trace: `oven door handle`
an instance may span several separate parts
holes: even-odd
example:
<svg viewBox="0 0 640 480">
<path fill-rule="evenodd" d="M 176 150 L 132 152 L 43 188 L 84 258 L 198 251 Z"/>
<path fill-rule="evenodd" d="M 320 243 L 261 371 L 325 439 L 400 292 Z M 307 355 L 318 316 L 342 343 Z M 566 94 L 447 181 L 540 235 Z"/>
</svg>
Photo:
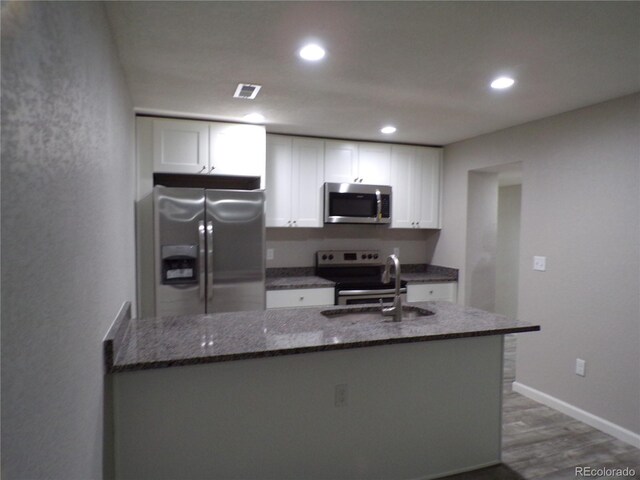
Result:
<svg viewBox="0 0 640 480">
<path fill-rule="evenodd" d="M 382 206 L 381 193 L 379 189 L 376 189 L 375 193 L 376 195 L 376 202 L 377 208 L 376 221 L 378 222 L 382 220 Z"/>
<path fill-rule="evenodd" d="M 345 297 L 357 296 L 368 295 L 384 295 L 395 294 L 395 289 L 385 289 L 381 290 L 348 290 L 338 291 L 338 296 Z M 400 294 L 406 294 L 407 292 L 406 286 L 400 289 Z"/>
</svg>

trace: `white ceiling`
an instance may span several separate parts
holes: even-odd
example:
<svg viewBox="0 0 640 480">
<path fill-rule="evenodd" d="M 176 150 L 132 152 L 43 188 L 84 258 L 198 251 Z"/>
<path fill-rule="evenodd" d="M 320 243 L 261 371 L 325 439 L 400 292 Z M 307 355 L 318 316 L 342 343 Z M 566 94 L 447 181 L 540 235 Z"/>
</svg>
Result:
<svg viewBox="0 0 640 480">
<path fill-rule="evenodd" d="M 260 111 L 266 118 L 267 132 L 441 145 L 640 91 L 640 2 L 151 2 L 107 2 L 107 10 L 136 109 L 239 122 L 249 112 Z M 307 39 L 316 38 L 328 50 L 324 61 L 311 64 L 298 59 L 296 52 Z M 255 101 L 231 98 L 238 82 L 261 84 L 262 89 Z M 493 91 L 487 84 L 500 73 L 515 77 L 517 84 L 509 91 Z M 389 137 L 378 132 L 385 124 L 397 125 L 397 133 Z"/>
</svg>

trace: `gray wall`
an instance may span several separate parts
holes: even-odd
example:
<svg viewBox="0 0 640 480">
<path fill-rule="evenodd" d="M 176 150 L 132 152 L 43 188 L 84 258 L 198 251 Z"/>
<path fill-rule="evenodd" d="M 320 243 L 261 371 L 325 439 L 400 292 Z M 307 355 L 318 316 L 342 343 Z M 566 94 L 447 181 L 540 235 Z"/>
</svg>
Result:
<svg viewBox="0 0 640 480">
<path fill-rule="evenodd" d="M 12 2 L 2 4 L 2 329 L 2 479 L 94 479 L 102 477 L 103 439 L 103 398 L 102 339 L 123 302 L 134 299 L 134 214 L 133 110 L 101 2 L 62 3 Z"/>
<path fill-rule="evenodd" d="M 327 225 L 323 228 L 316 229 L 306 228 L 267 228 L 266 248 L 274 250 L 274 260 L 267 260 L 267 268 L 280 267 L 299 267 L 315 265 L 315 252 L 319 250 L 378 249 L 384 255 L 392 254 L 394 247 L 400 248 L 400 258 L 403 263 L 431 263 L 431 257 L 439 235 L 439 230 L 391 229 L 383 226 L 365 225 Z"/>
<path fill-rule="evenodd" d="M 634 432 L 640 433 L 640 310 L 640 135 L 640 93 L 447 146 L 444 153 L 444 195 L 443 228 L 433 258 L 433 263 L 455 267 L 465 267 L 467 177 L 468 170 L 523 161 L 519 291 L 519 316 L 522 320 L 541 324 L 542 332 L 521 335 L 518 339 L 517 381 L 589 412 Z M 533 255 L 547 256 L 547 272 L 532 271 Z M 576 356 L 587 360 L 587 377 L 579 377 L 574 374 Z M 466 272 L 462 268 L 460 288 L 464 289 Z"/>
</svg>

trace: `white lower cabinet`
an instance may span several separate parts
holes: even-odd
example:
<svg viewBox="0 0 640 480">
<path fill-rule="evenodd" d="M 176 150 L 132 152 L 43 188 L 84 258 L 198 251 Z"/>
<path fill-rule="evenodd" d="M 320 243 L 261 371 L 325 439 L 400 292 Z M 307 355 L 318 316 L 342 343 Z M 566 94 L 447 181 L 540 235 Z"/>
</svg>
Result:
<svg viewBox="0 0 640 480">
<path fill-rule="evenodd" d="M 330 306 L 334 304 L 334 288 L 307 288 L 304 289 L 270 290 L 266 292 L 266 305 L 267 309 L 272 308 L 301 307 L 320 306 Z"/>
<path fill-rule="evenodd" d="M 410 284 L 407 285 L 407 301 L 410 302 L 431 301 L 440 300 L 449 301 L 455 303 L 457 300 L 457 282 L 447 282 L 443 283 L 432 283 Z"/>
</svg>

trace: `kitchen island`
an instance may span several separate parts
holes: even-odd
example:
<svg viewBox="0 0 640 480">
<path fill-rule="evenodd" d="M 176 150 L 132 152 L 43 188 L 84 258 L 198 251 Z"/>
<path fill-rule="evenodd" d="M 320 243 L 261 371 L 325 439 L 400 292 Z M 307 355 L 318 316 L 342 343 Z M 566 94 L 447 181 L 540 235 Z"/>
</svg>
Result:
<svg viewBox="0 0 640 480">
<path fill-rule="evenodd" d="M 434 314 L 396 323 L 380 316 L 363 321 L 349 315 L 328 315 L 321 313 L 343 307 L 292 309 L 141 319 L 130 319 L 125 313 L 114 325 L 105 342 L 106 369 L 113 384 L 115 478 L 300 479 L 401 479 L 432 478 L 491 465 L 500 462 L 500 448 L 503 334 L 540 330 L 535 326 L 443 301 L 413 304 Z"/>
</svg>

